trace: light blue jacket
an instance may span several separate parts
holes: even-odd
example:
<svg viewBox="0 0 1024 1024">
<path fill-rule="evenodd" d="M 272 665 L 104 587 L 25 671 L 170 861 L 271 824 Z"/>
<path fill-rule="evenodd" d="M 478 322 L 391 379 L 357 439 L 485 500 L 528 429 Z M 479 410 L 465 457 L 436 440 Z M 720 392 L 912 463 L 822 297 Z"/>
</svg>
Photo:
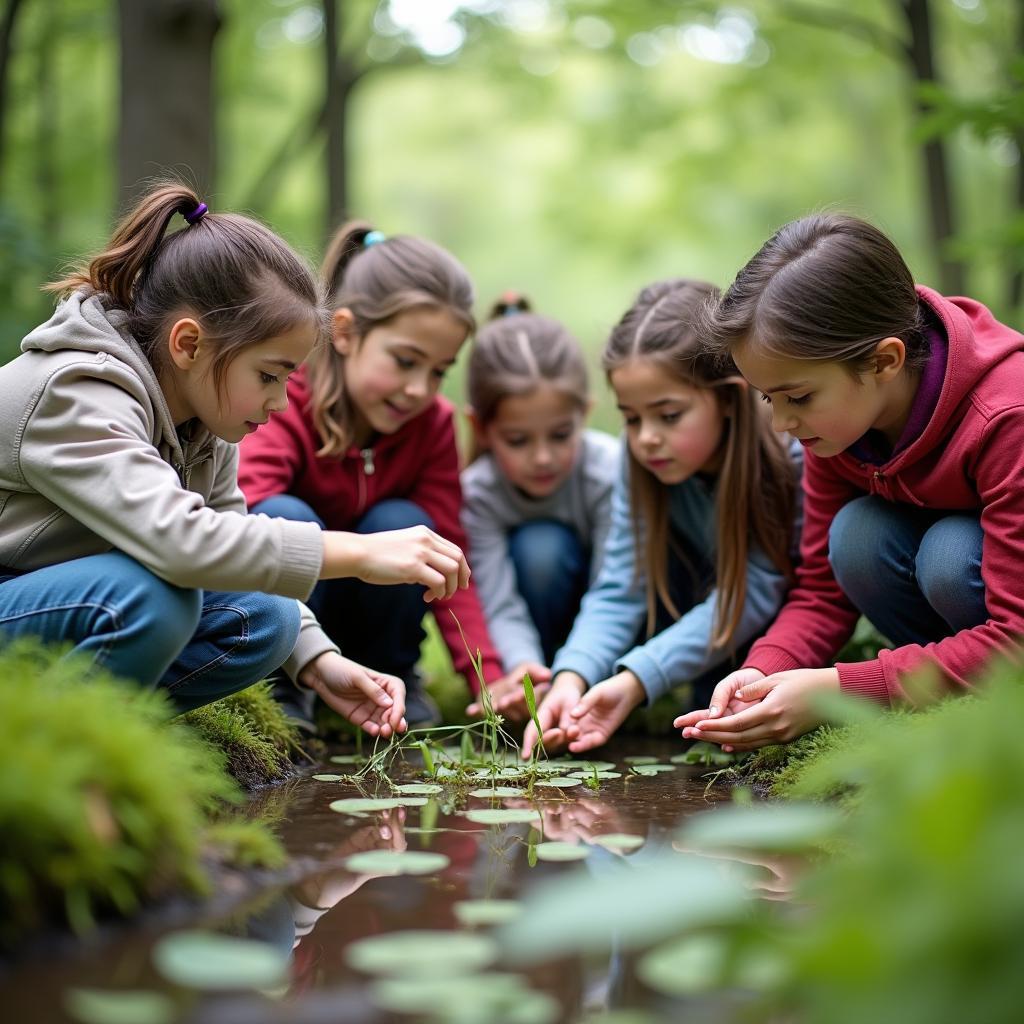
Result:
<svg viewBox="0 0 1024 1024">
<path fill-rule="evenodd" d="M 637 646 L 637 639 L 646 623 L 646 594 L 644 574 L 635 579 L 636 552 L 628 485 L 628 454 L 623 441 L 622 469 L 613 491 L 610 526 L 600 573 L 585 596 L 567 641 L 555 656 L 552 671 L 576 671 L 590 687 L 619 671 L 630 670 L 637 676 L 651 701 L 671 689 L 696 678 L 728 659 L 729 649 L 711 649 L 717 587 L 664 630 Z M 738 648 L 762 634 L 780 610 L 789 583 L 759 548 L 752 548 L 748 561 L 745 604 L 732 642 Z M 706 552 L 713 563 L 715 554 L 715 498 L 713 488 L 696 475 L 668 489 L 671 529 L 688 538 L 696 550 Z M 802 468 L 802 448 L 793 440 L 789 448 L 792 461 Z M 799 534 L 799 510 L 794 535 L 794 551 Z"/>
</svg>

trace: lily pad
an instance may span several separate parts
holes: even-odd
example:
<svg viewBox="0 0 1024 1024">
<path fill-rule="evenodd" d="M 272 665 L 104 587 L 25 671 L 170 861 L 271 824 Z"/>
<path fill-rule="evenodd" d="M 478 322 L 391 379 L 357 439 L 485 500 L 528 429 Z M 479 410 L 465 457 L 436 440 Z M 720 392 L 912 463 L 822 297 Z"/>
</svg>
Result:
<svg viewBox="0 0 1024 1024">
<path fill-rule="evenodd" d="M 593 839 L 593 843 L 610 850 L 623 851 L 633 850 L 645 844 L 645 840 L 642 836 L 622 833 L 611 833 L 597 836 Z"/>
<path fill-rule="evenodd" d="M 526 791 L 521 788 L 505 786 L 498 786 L 491 788 L 481 788 L 470 791 L 469 796 L 481 798 L 511 798 L 524 796 Z"/>
<path fill-rule="evenodd" d="M 487 1021 L 491 1024 L 553 1024 L 561 1018 L 561 1009 L 557 1001 L 547 995 L 528 988 L 520 976 L 509 974 L 487 973 L 461 977 L 427 978 L 382 978 L 371 986 L 370 993 L 372 1001 L 383 1009 L 399 1013 L 430 1014 L 430 1020 L 441 1022 Z"/>
<path fill-rule="evenodd" d="M 288 960 L 275 948 L 266 943 L 195 930 L 178 932 L 161 939 L 153 949 L 152 957 L 155 966 L 164 978 L 181 986 L 205 990 L 231 990 L 271 988 L 286 983 Z"/>
<path fill-rule="evenodd" d="M 346 755 L 334 755 L 329 758 L 330 762 L 336 764 L 348 765 L 361 764 L 366 760 L 362 755 L 354 754 Z"/>
<path fill-rule="evenodd" d="M 394 797 L 390 798 L 349 798 L 332 801 L 330 805 L 330 810 L 340 813 L 363 813 L 375 811 L 392 809 L 402 806 L 422 806 L 426 804 L 426 798 L 420 797 Z"/>
<path fill-rule="evenodd" d="M 364 852 L 350 856 L 343 862 L 346 869 L 357 874 L 394 875 L 408 874 L 413 875 L 428 874 L 443 870 L 450 864 L 449 858 L 443 854 L 423 851 L 399 851 L 377 850 Z"/>
<path fill-rule="evenodd" d="M 559 788 L 560 789 L 571 788 L 582 784 L 582 779 L 571 777 L 558 777 L 554 778 L 537 780 L 534 784 L 535 787 Z"/>
<path fill-rule="evenodd" d="M 339 782 L 346 781 L 344 776 L 341 775 L 325 773 L 326 774 L 316 774 L 311 776 L 312 779 L 323 782 Z"/>
<path fill-rule="evenodd" d="M 414 930 L 373 936 L 351 943 L 345 951 L 345 960 L 349 966 L 365 973 L 404 976 L 421 980 L 462 975 L 484 968 L 496 958 L 499 949 L 493 939 L 477 933 L 421 930 Z"/>
<path fill-rule="evenodd" d="M 171 1024 L 177 1017 L 175 1004 L 168 996 L 160 992 L 144 990 L 106 990 L 75 988 L 65 994 L 64 1005 L 68 1013 L 83 1024 Z"/>
<path fill-rule="evenodd" d="M 536 855 L 539 860 L 557 862 L 576 861 L 586 859 L 590 852 L 585 845 L 554 841 L 536 844 Z"/>
<path fill-rule="evenodd" d="M 622 778 L 622 774 L 618 772 L 607 770 L 598 770 L 596 773 L 598 780 L 613 780 Z M 584 781 L 594 778 L 595 771 L 572 771 L 571 776 Z"/>
<path fill-rule="evenodd" d="M 521 823 L 539 821 L 541 816 L 537 810 L 530 808 L 482 808 L 478 809 L 471 809 L 464 812 L 465 817 L 471 821 L 482 824 L 492 824 Z"/>
<path fill-rule="evenodd" d="M 411 795 L 422 795 L 426 796 L 439 794 L 443 792 L 443 788 L 439 785 L 431 783 L 407 783 L 396 786 L 399 793 Z"/>
<path fill-rule="evenodd" d="M 675 771 L 676 767 L 670 764 L 664 764 L 657 763 L 653 764 L 646 764 L 633 766 L 633 773 L 644 776 L 653 776 L 664 772 Z"/>
<path fill-rule="evenodd" d="M 686 751 L 670 758 L 671 763 L 676 764 L 717 766 L 727 766 L 735 763 L 737 759 L 736 754 L 724 752 L 719 745 L 710 743 L 706 741 L 696 741 Z"/>
<path fill-rule="evenodd" d="M 814 846 L 831 836 L 841 820 L 841 812 L 833 808 L 797 803 L 772 803 L 749 806 L 727 806 L 692 816 L 681 834 L 687 844 L 704 848 L 734 847 L 777 852 L 798 852 Z"/>
<path fill-rule="evenodd" d="M 623 758 L 624 762 L 631 765 L 646 765 L 658 763 L 658 758 L 653 756 L 643 755 L 634 755 Z"/>
<path fill-rule="evenodd" d="M 637 973 L 647 986 L 660 993 L 676 996 L 706 992 L 722 986 L 725 951 L 722 939 L 716 936 L 702 935 L 693 935 L 667 944 L 644 955 L 637 964 Z"/>
<path fill-rule="evenodd" d="M 454 915 L 460 923 L 467 926 L 476 926 L 502 924 L 522 914 L 522 904 L 514 900 L 494 899 L 477 899 L 456 902 L 453 907 Z"/>
</svg>

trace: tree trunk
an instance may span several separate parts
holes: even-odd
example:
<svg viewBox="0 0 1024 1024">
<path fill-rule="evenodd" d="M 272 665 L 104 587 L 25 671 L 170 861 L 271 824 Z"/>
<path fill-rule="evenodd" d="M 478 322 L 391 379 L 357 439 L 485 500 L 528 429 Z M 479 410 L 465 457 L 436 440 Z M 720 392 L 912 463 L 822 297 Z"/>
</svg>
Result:
<svg viewBox="0 0 1024 1024">
<path fill-rule="evenodd" d="M 214 153 L 213 45 L 221 20 L 219 0 L 119 0 L 121 59 L 121 121 L 119 139 L 119 207 L 129 202 L 145 190 L 146 180 L 171 173 L 183 177 L 205 194 L 213 185 Z"/>
<path fill-rule="evenodd" d="M 939 272 L 939 286 L 945 294 L 963 294 L 965 290 L 965 270 L 962 262 L 948 254 L 946 247 L 956 231 L 946 143 L 942 136 L 934 136 L 922 143 L 922 148 L 927 194 L 927 216 Z M 910 33 L 907 52 L 915 84 L 935 82 L 934 55 L 929 0 L 900 0 Z M 927 113 L 930 105 L 918 96 L 916 103 L 919 113 Z"/>
<path fill-rule="evenodd" d="M 43 14 L 36 80 L 37 108 L 35 151 L 35 183 L 40 202 L 40 226 L 47 245 L 51 250 L 59 248 L 60 218 L 57 145 L 59 116 L 58 93 L 55 78 L 55 56 L 60 34 L 59 14 L 55 0 L 43 0 Z"/>
<path fill-rule="evenodd" d="M 338 58 L 339 48 L 339 0 L 323 0 L 325 40 L 325 82 L 324 105 L 326 133 L 327 214 L 326 229 L 329 234 L 345 217 L 347 209 L 346 152 L 346 120 L 345 97 L 341 95 L 339 87 Z"/>
<path fill-rule="evenodd" d="M 22 0 L 7 0 L 0 23 L 0 170 L 2 170 L 6 147 L 6 104 L 12 46 L 14 30 Z"/>
</svg>

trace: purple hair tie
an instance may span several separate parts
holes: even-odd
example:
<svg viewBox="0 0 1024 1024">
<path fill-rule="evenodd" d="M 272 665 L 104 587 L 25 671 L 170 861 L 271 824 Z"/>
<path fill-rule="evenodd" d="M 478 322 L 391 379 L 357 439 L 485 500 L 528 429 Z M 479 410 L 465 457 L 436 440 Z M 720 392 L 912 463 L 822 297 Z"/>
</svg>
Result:
<svg viewBox="0 0 1024 1024">
<path fill-rule="evenodd" d="M 192 212 L 188 214 L 183 214 L 184 218 L 189 225 L 194 225 L 202 219 L 208 211 L 208 206 L 201 201 Z"/>
</svg>

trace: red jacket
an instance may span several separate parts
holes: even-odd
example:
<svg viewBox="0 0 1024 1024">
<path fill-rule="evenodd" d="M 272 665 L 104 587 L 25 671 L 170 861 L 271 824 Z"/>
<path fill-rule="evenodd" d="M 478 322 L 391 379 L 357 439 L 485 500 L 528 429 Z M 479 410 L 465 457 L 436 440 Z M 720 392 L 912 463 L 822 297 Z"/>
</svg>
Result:
<svg viewBox="0 0 1024 1024">
<path fill-rule="evenodd" d="M 289 406 L 241 442 L 238 480 L 250 507 L 269 497 L 288 492 L 310 504 L 329 530 L 351 531 L 369 508 L 386 498 L 404 498 L 416 503 L 431 517 L 438 533 L 466 550 L 468 545 L 459 519 L 462 500 L 452 404 L 439 395 L 425 410 L 393 434 L 379 437 L 371 449 L 350 448 L 342 458 L 315 455 L 321 443 L 310 412 L 310 395 L 304 367 L 288 383 Z M 470 659 L 449 609 L 457 616 L 472 647 L 481 651 L 485 679 L 490 682 L 502 675 L 501 664 L 493 648 L 476 590 L 471 582 L 469 588 L 431 606 L 456 670 L 464 674 L 474 694 L 478 685 Z"/>
<path fill-rule="evenodd" d="M 937 315 L 949 338 L 948 360 L 938 402 L 921 436 L 881 466 L 862 463 L 848 450 L 828 459 L 805 453 L 801 564 L 788 599 L 772 628 L 752 647 L 745 664 L 768 673 L 829 664 L 851 633 L 858 614 L 839 588 L 828 561 L 828 532 L 833 517 L 846 502 L 868 493 L 892 502 L 979 515 L 983 532 L 982 575 L 989 618 L 985 623 L 924 646 L 913 644 L 881 652 L 874 661 L 837 665 L 842 689 L 887 703 L 904 697 L 900 680 L 923 663 L 931 663 L 957 686 L 968 686 L 993 653 L 1009 648 L 1024 635 L 1024 446 L 1024 336 L 994 319 L 988 308 L 968 298 L 946 298 L 920 285 L 917 294 Z"/>
</svg>

